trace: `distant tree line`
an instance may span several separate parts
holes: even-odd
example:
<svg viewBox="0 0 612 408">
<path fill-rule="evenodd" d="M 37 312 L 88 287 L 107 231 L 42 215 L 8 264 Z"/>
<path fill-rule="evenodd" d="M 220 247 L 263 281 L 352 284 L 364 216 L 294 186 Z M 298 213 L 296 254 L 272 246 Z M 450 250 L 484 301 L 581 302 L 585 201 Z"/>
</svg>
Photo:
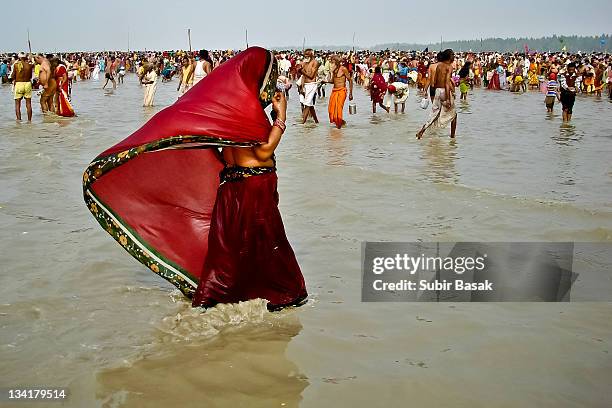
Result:
<svg viewBox="0 0 612 408">
<path fill-rule="evenodd" d="M 516 52 L 523 52 L 526 46 L 531 50 L 546 52 L 566 51 L 571 53 L 599 51 L 612 52 L 612 35 L 607 34 L 592 36 L 579 36 L 575 35 L 569 36 L 554 35 L 540 38 L 486 38 L 473 40 L 445 41 L 427 44 L 407 43 L 391 43 L 381 44 L 368 48 L 356 46 L 355 49 L 360 50 L 367 49 L 375 51 L 386 50 L 421 51 L 427 49 L 432 51 L 449 48 L 459 51 L 472 51 L 476 52 L 485 51 Z M 336 51 L 349 51 L 354 47 L 345 45 L 306 45 L 307 48 Z M 301 50 L 302 46 L 272 47 L 277 50 Z"/>
<path fill-rule="evenodd" d="M 555 52 L 565 50 L 572 53 L 580 51 L 585 52 L 599 51 L 610 52 L 612 48 L 611 44 L 612 36 L 608 34 L 593 36 L 561 36 L 553 35 L 548 37 L 536 38 L 490 38 L 474 40 L 448 41 L 427 44 L 399 43 L 380 44 L 370 48 L 374 50 L 394 49 L 401 50 L 423 50 L 427 48 L 432 51 L 435 50 L 450 48 L 457 51 L 472 51 L 476 52 L 485 51 L 516 52 L 520 52 L 524 51 L 526 46 L 529 50 L 543 51 L 544 52 L 551 51 Z"/>
</svg>

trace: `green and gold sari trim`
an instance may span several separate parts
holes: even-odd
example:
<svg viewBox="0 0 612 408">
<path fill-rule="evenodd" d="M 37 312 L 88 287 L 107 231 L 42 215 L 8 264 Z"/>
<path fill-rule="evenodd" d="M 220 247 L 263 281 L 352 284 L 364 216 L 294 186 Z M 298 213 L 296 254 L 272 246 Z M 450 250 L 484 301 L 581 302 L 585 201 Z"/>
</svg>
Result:
<svg viewBox="0 0 612 408">
<path fill-rule="evenodd" d="M 124 151 L 101 157 L 99 157 L 92 161 L 83 174 L 83 185 L 84 189 L 88 188 L 94 181 L 109 171 L 121 165 L 143 153 L 152 152 L 168 149 L 178 149 L 220 147 L 226 146 L 241 147 L 245 147 L 252 146 L 256 144 L 247 142 L 241 143 L 208 136 L 175 136 L 132 148 Z"/>
<path fill-rule="evenodd" d="M 260 93 L 259 97 L 260 103 L 263 109 L 270 105 L 275 94 L 278 76 L 278 65 L 276 59 L 270 51 L 268 56 L 269 60 L 268 65 L 268 69 L 265 76 L 260 89 Z"/>
<path fill-rule="evenodd" d="M 255 143 L 240 143 L 213 137 L 201 136 L 177 136 L 164 139 L 115 153 L 95 159 L 87 168 L 83 175 L 83 185 L 84 199 L 88 208 L 101 227 L 117 241 L 127 252 L 152 271 L 176 286 L 186 297 L 191 298 L 198 285 L 197 279 L 187 271 L 165 257 L 153 248 L 117 214 L 112 211 L 93 191 L 91 187 L 92 183 L 106 173 L 125 163 L 141 154 L 168 149 L 177 149 L 206 148 L 228 146 L 251 146 Z"/>
</svg>

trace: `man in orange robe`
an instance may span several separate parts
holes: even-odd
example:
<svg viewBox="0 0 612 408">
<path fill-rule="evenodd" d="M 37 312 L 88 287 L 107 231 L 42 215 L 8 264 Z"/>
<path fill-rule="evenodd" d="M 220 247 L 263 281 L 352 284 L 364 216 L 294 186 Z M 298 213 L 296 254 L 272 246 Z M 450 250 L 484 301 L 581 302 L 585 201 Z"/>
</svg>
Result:
<svg viewBox="0 0 612 408">
<path fill-rule="evenodd" d="M 330 82 L 334 84 L 330 97 L 328 107 L 330 122 L 335 124 L 338 129 L 347 123 L 343 119 L 343 109 L 347 94 L 346 83 L 348 79 L 349 85 L 349 100 L 353 100 L 352 89 L 353 91 L 353 79 L 347 68 L 341 64 L 341 60 L 339 56 L 335 55 L 332 58 L 332 78 Z"/>
</svg>

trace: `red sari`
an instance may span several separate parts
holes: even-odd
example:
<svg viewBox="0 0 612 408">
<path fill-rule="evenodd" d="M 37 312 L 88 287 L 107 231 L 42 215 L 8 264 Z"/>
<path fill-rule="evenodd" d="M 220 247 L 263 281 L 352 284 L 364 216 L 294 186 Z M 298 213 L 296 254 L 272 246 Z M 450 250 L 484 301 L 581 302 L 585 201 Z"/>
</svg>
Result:
<svg viewBox="0 0 612 408">
<path fill-rule="evenodd" d="M 385 80 L 383 75 L 379 73 L 375 73 L 372 79 L 370 86 L 370 90 L 371 100 L 376 103 L 382 103 L 387 90 L 387 83 Z"/>
<path fill-rule="evenodd" d="M 57 66 L 55 73 L 55 78 L 58 85 L 58 113 L 60 116 L 69 117 L 75 116 L 75 112 L 68 98 L 68 93 L 69 89 L 68 84 L 68 79 L 66 78 L 61 85 L 59 85 L 64 76 L 67 76 L 67 71 L 66 67 L 62 64 Z"/>
<path fill-rule="evenodd" d="M 220 173 L 224 168 L 216 147 L 227 146 L 250 146 L 267 141 L 272 126 L 263 108 L 269 104 L 275 90 L 277 74 L 275 60 L 269 51 L 258 47 L 251 47 L 218 67 L 183 95 L 177 102 L 158 113 L 129 137 L 102 153 L 89 165 L 84 174 L 84 198 L 90 210 L 101 226 L 133 256 L 150 269 L 179 288 L 197 306 L 241 301 L 256 298 L 268 299 L 270 307 L 299 303 L 306 297 L 304 281 L 293 252 L 287 240 L 277 206 L 276 175 L 273 167 L 250 177 L 233 177 L 224 169 L 224 182 L 220 187 Z"/>
<path fill-rule="evenodd" d="M 501 88 L 500 84 L 499 73 L 495 69 L 494 72 L 488 85 L 487 89 L 490 90 L 500 90 Z"/>
</svg>

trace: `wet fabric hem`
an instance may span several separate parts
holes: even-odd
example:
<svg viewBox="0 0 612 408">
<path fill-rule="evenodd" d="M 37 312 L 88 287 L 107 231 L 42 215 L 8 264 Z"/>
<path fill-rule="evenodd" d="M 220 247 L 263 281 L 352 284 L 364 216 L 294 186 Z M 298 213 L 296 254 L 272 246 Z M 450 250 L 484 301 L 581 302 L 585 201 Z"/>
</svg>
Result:
<svg viewBox="0 0 612 408">
<path fill-rule="evenodd" d="M 134 258 L 152 271 L 178 288 L 187 298 L 191 298 L 196 289 L 198 284 L 198 280 L 185 270 L 169 260 L 156 250 L 151 247 L 144 239 L 116 214 L 105 205 L 95 194 L 91 189 L 84 189 L 84 198 L 89 210 L 101 227 L 127 251 Z"/>
</svg>

